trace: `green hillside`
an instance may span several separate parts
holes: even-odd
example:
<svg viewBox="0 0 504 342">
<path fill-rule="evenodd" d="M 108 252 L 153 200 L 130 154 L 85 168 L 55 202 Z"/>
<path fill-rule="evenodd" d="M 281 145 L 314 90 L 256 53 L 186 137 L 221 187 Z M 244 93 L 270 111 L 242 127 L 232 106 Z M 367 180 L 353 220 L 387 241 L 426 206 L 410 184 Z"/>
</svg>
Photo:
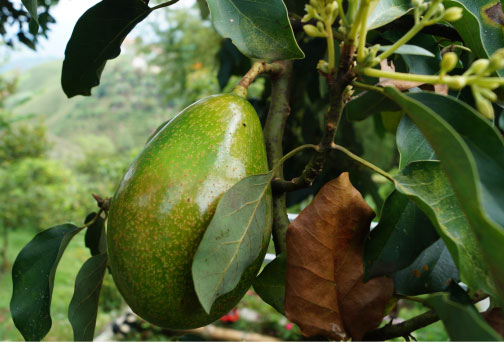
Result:
<svg viewBox="0 0 504 342">
<path fill-rule="evenodd" d="M 68 100 L 60 87 L 61 61 L 54 61 L 42 64 L 29 70 L 20 76 L 18 97 L 29 97 L 28 101 L 13 108 L 13 112 L 18 115 L 34 114 L 36 118 L 45 122 L 50 136 L 56 143 L 55 150 L 61 152 L 76 145 L 81 147 L 89 137 L 99 137 L 104 138 L 112 144 L 112 148 L 118 151 L 125 151 L 142 146 L 149 135 L 162 122 L 170 118 L 175 111 L 162 105 L 162 99 L 155 74 L 132 67 L 132 58 L 128 56 L 123 56 L 116 60 L 109 62 L 102 76 L 101 85 L 93 90 L 93 96 L 89 97 L 78 96 Z"/>
</svg>

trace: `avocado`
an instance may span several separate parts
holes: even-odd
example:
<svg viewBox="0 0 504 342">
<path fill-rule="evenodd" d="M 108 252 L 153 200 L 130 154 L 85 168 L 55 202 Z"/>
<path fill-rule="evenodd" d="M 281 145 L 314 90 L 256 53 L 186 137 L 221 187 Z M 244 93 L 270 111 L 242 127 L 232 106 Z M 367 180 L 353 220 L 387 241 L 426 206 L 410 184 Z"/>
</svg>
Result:
<svg viewBox="0 0 504 342">
<path fill-rule="evenodd" d="M 112 200 L 108 218 L 107 239 L 110 266 L 115 283 L 132 310 L 145 320 L 162 327 L 173 329 L 189 329 L 206 325 L 218 319 L 235 306 L 249 288 L 261 265 L 271 234 L 271 219 L 264 230 L 262 251 L 256 261 L 246 269 L 237 287 L 217 300 L 208 315 L 203 309 L 195 292 L 191 272 L 193 258 L 205 231 L 211 220 L 220 197 L 232 186 L 244 177 L 268 172 L 268 167 L 262 131 L 256 112 L 247 100 L 232 94 L 221 94 L 205 98 L 186 108 L 171 120 L 152 137 L 127 171 Z M 271 190 L 267 196 L 266 215 L 271 217 Z"/>
</svg>

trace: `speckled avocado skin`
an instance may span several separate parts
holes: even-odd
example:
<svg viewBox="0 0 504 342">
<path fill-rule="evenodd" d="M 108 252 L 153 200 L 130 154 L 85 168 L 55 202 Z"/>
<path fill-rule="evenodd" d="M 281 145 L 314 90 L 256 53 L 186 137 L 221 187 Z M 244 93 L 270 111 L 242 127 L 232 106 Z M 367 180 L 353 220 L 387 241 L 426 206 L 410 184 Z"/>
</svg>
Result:
<svg viewBox="0 0 504 342">
<path fill-rule="evenodd" d="M 115 283 L 132 310 L 147 321 L 160 326 L 173 329 L 189 329 L 209 324 L 228 312 L 244 295 L 258 271 L 267 248 L 271 231 L 271 191 L 267 196 L 268 224 L 265 228 L 262 251 L 256 262 L 248 267 L 236 289 L 220 298 L 215 302 L 209 315 L 205 313 L 195 294 L 191 273 L 192 260 L 203 234 L 215 211 L 217 203 L 223 193 L 245 176 L 267 172 L 268 168 L 261 126 L 255 111 L 248 101 L 233 94 L 222 94 L 205 98 L 188 107 L 169 122 L 152 138 L 128 169 L 113 199 L 109 213 L 107 236 L 110 265 Z"/>
</svg>

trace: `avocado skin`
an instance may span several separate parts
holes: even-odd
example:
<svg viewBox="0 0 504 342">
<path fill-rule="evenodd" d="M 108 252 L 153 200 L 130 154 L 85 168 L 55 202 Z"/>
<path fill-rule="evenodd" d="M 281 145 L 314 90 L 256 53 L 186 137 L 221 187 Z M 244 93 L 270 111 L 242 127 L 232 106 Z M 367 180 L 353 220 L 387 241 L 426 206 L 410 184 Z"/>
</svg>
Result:
<svg viewBox="0 0 504 342">
<path fill-rule="evenodd" d="M 189 329 L 206 325 L 218 319 L 235 306 L 249 288 L 259 269 L 267 249 L 271 233 L 272 217 L 271 190 L 266 197 L 267 225 L 264 231 L 262 251 L 256 261 L 246 269 L 237 288 L 216 300 L 209 315 L 203 310 L 195 292 L 191 272 L 193 257 L 223 193 L 244 177 L 268 172 L 268 168 L 261 126 L 255 111 L 248 101 L 233 94 L 221 94 L 205 98 L 186 108 L 163 127 L 148 143 L 128 169 L 113 198 L 109 213 L 107 232 L 107 240 L 110 266 L 114 280 L 119 290 L 132 310 L 147 321 L 162 327 L 173 329 Z"/>
</svg>

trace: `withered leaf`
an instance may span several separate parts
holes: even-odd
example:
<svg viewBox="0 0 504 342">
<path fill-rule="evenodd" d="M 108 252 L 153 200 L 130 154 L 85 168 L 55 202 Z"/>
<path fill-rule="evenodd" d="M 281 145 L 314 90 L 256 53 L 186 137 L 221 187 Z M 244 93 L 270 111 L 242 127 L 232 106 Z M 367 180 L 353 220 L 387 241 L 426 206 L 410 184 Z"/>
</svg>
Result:
<svg viewBox="0 0 504 342">
<path fill-rule="evenodd" d="M 504 337 L 504 310 L 501 308 L 492 308 L 482 314 L 484 318 L 495 331 L 502 337 Z"/>
<path fill-rule="evenodd" d="M 323 187 L 314 199 L 290 225 L 287 232 L 287 255 L 285 311 L 288 318 L 300 326 L 303 334 L 308 337 L 321 335 L 336 339 L 346 339 L 361 340 L 363 335 L 380 324 L 384 315 L 386 304 L 393 296 L 393 281 L 387 277 L 375 278 L 363 284 L 363 247 L 374 213 L 350 182 L 348 173 L 344 173 Z"/>
</svg>

